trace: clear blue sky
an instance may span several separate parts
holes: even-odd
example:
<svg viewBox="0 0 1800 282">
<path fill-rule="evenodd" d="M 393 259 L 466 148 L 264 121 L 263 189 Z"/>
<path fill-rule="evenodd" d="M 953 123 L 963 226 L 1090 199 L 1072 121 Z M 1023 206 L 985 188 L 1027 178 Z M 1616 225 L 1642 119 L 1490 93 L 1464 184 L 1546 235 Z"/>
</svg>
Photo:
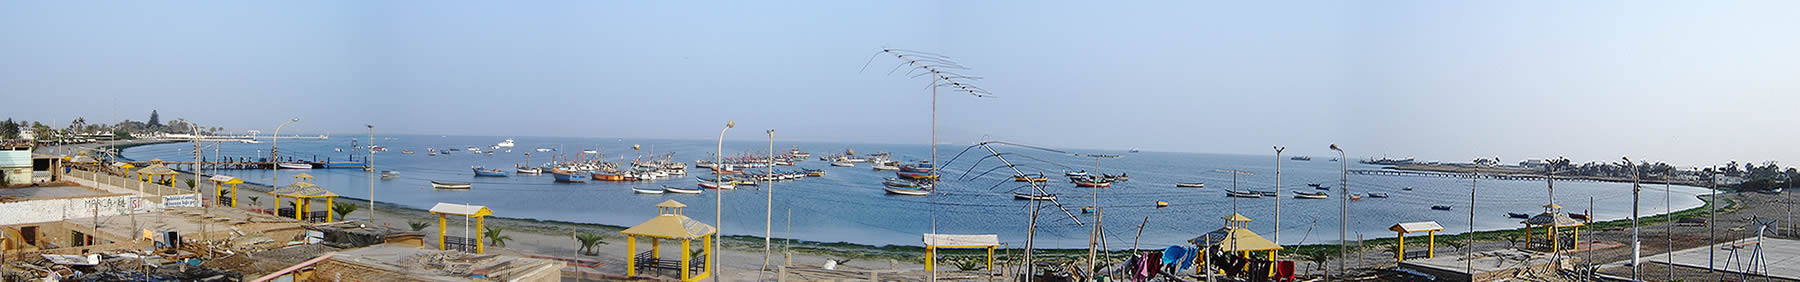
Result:
<svg viewBox="0 0 1800 282">
<path fill-rule="evenodd" d="M 78 115 L 97 121 L 144 120 L 150 110 L 234 129 L 269 129 L 289 117 L 304 119 L 287 130 L 353 132 L 370 122 L 391 133 L 544 136 L 612 136 L 707 139 L 728 119 L 751 130 L 731 138 L 760 139 L 760 129 L 779 128 L 784 139 L 913 143 L 927 142 L 927 81 L 884 73 L 893 60 L 878 58 L 869 72 L 858 70 L 882 46 L 948 54 L 970 67 L 998 97 L 941 96 L 941 126 L 945 142 L 969 142 L 989 136 L 1049 146 L 1262 154 L 1275 144 L 1291 146 L 1290 152 L 1323 156 L 1334 141 L 1358 156 L 1406 156 L 1449 161 L 1498 156 L 1504 160 L 1565 155 L 1577 160 L 1614 160 L 1623 155 L 1688 164 L 1744 160 L 1800 160 L 1793 108 L 1800 105 L 1800 36 L 1794 36 L 1800 1 L 1581 1 L 1577 2 L 1327 1 L 1276 4 L 1231 2 L 1047 3 L 1036 1 L 863 1 L 664 3 L 628 1 L 507 2 L 369 1 L 136 2 L 103 4 L 35 1 L 0 3 L 0 95 L 6 99 L 5 117 L 66 123 Z"/>
</svg>

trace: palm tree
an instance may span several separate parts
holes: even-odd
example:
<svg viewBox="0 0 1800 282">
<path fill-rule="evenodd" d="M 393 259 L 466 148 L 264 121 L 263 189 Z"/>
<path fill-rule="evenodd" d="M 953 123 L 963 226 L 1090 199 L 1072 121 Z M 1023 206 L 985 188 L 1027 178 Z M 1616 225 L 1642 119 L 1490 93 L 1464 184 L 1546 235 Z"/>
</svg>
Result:
<svg viewBox="0 0 1800 282">
<path fill-rule="evenodd" d="M 594 233 L 578 233 L 575 237 L 579 244 L 579 250 L 582 254 L 592 256 L 597 254 L 595 251 L 598 245 L 609 244 L 604 241 L 604 237 L 602 235 Z"/>
<path fill-rule="evenodd" d="M 1315 266 L 1315 268 L 1321 271 L 1325 271 L 1326 263 L 1335 255 L 1331 252 L 1323 250 L 1317 250 L 1313 251 L 1300 253 L 1302 260 L 1310 262 Z"/>
<path fill-rule="evenodd" d="M 346 203 L 336 203 L 330 208 L 333 212 L 337 213 L 339 218 L 345 218 L 349 214 L 360 208 L 354 204 Z"/>
<path fill-rule="evenodd" d="M 258 208 L 260 208 L 259 201 L 259 197 L 257 196 L 247 196 L 247 200 L 248 199 L 252 202 L 252 206 Z"/>
<path fill-rule="evenodd" d="M 425 221 L 409 221 L 408 224 L 412 231 L 417 232 L 422 230 L 425 228 L 430 226 L 430 223 Z"/>
<path fill-rule="evenodd" d="M 483 234 L 489 241 L 491 246 L 504 247 L 506 246 L 505 242 L 512 239 L 510 236 L 502 235 L 503 227 L 497 226 L 487 227 Z"/>
</svg>

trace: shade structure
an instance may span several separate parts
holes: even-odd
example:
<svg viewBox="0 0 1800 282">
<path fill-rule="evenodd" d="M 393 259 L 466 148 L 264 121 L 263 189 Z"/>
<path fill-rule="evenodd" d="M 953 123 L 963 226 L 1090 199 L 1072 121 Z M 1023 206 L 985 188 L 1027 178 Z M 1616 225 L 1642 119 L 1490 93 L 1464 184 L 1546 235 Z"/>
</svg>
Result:
<svg viewBox="0 0 1800 282">
<path fill-rule="evenodd" d="M 922 235 L 922 239 L 927 249 L 925 269 L 933 272 L 936 256 L 936 249 L 987 249 L 987 266 L 989 270 L 993 270 L 993 257 L 994 249 L 1000 245 L 997 234 L 937 234 L 927 233 Z"/>
<path fill-rule="evenodd" d="M 234 177 L 223 175 L 215 175 L 207 179 L 210 181 L 215 183 L 215 196 L 221 199 L 220 201 L 227 201 L 223 199 L 230 199 L 228 204 L 232 207 L 237 207 L 237 201 L 238 195 L 237 185 L 244 183 L 241 179 Z M 223 196 L 224 192 L 223 186 L 227 185 L 230 185 L 230 196 L 228 197 Z"/>
<path fill-rule="evenodd" d="M 694 220 L 682 214 L 685 205 L 671 199 L 655 205 L 659 210 L 658 215 L 644 222 L 619 232 L 627 236 L 627 276 L 636 276 L 640 267 L 665 269 L 673 268 L 680 272 L 679 276 L 681 281 L 698 281 L 710 276 L 715 263 L 712 259 L 711 235 L 717 232 L 715 227 Z M 681 240 L 680 260 L 676 261 L 660 259 L 660 243 L 661 239 Z M 690 249 L 691 244 L 694 239 L 702 239 L 705 260 L 697 274 Z M 636 253 L 637 237 L 650 237 L 653 250 L 642 254 Z"/>
<path fill-rule="evenodd" d="M 1413 222 L 1399 223 L 1389 228 L 1389 230 L 1397 232 L 1398 242 L 1395 246 L 1395 252 L 1396 260 L 1400 261 L 1405 259 L 1405 240 L 1407 235 L 1411 233 L 1422 232 L 1428 233 L 1428 245 L 1427 258 L 1435 258 L 1435 232 L 1444 230 L 1442 226 L 1434 221 L 1426 221 L 1424 222 Z"/>
<path fill-rule="evenodd" d="M 333 215 L 329 210 L 334 204 L 334 199 L 340 196 L 310 182 L 311 176 L 302 174 L 294 176 L 298 181 L 285 187 L 278 188 L 268 193 L 276 197 L 275 204 L 279 206 L 281 197 L 287 197 L 295 199 L 295 213 L 294 215 L 296 220 L 304 220 L 306 215 L 311 209 L 311 200 L 315 198 L 325 198 L 327 207 L 326 217 L 326 221 L 333 221 Z"/>
<path fill-rule="evenodd" d="M 439 217 L 438 243 L 440 250 L 447 249 L 446 234 L 447 215 L 459 215 L 476 219 L 476 231 L 474 241 L 476 248 L 476 253 L 481 254 L 485 253 L 485 245 L 481 244 L 482 237 L 485 230 L 485 217 L 493 214 L 493 211 L 483 206 L 446 203 L 437 203 L 429 212 Z"/>
</svg>

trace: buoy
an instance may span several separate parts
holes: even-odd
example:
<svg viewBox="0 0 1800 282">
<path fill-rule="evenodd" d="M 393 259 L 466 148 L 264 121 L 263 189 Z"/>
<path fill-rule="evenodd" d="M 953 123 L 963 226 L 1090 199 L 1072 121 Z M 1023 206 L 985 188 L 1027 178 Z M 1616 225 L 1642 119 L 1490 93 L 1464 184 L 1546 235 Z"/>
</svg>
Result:
<svg viewBox="0 0 1800 282">
<path fill-rule="evenodd" d="M 1157 201 L 1156 203 L 1156 207 L 1159 208 L 1164 208 L 1168 206 L 1169 206 L 1168 202 L 1162 201 Z"/>
<path fill-rule="evenodd" d="M 1089 213 L 1093 212 L 1096 208 L 1097 207 L 1091 206 L 1087 206 L 1082 208 L 1082 212 L 1085 213 Z"/>
</svg>

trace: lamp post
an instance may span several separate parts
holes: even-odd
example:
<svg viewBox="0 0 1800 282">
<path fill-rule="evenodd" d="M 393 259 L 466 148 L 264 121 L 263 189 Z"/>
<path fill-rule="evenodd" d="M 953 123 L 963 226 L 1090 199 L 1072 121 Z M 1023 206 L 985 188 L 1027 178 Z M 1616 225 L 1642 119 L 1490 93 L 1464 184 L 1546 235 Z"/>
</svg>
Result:
<svg viewBox="0 0 1800 282">
<path fill-rule="evenodd" d="M 276 128 L 271 138 L 271 156 L 268 164 L 271 166 L 271 181 L 270 188 L 273 189 L 279 188 L 279 162 L 278 153 L 279 133 L 282 127 L 299 120 L 298 118 L 293 118 L 288 121 L 281 124 Z M 281 204 L 278 202 L 274 203 L 277 213 Z"/>
<path fill-rule="evenodd" d="M 1282 188 L 1281 183 L 1281 162 L 1282 164 L 1281 154 L 1286 148 L 1282 146 L 1273 146 L 1275 153 L 1276 168 L 1275 175 L 1276 185 L 1274 189 L 1276 194 L 1275 197 L 1275 205 L 1274 232 L 1273 234 L 1276 245 L 1280 245 L 1280 238 L 1281 206 L 1280 202 L 1281 196 L 1280 192 Z"/>
<path fill-rule="evenodd" d="M 1630 260 L 1632 280 L 1639 280 L 1639 267 L 1641 251 L 1638 228 L 1639 220 L 1639 196 L 1641 189 L 1639 181 L 1639 171 L 1636 165 L 1627 157 L 1622 157 L 1626 165 L 1632 169 L 1633 192 L 1633 202 L 1631 224 L 1632 235 L 1631 256 Z"/>
<path fill-rule="evenodd" d="M 375 224 L 375 202 L 374 198 L 375 194 L 375 174 L 374 157 L 376 153 L 375 148 L 375 140 L 373 136 L 373 124 L 365 124 L 369 130 L 368 155 L 366 158 L 369 184 L 369 220 L 370 224 Z"/>
<path fill-rule="evenodd" d="M 772 204 L 774 180 L 770 178 L 767 184 L 769 189 L 765 192 L 767 195 L 765 215 L 765 250 L 763 266 L 764 271 L 769 270 L 769 262 L 771 254 L 772 234 Z M 768 171 L 767 176 L 774 177 L 773 169 L 775 162 L 773 147 L 774 128 L 766 131 L 769 137 L 769 148 Z"/>
<path fill-rule="evenodd" d="M 1347 172 L 1348 160 L 1343 150 L 1337 144 L 1330 144 L 1330 149 L 1339 153 L 1339 159 L 1342 166 L 1342 177 L 1340 187 L 1341 200 L 1340 221 L 1340 230 L 1339 251 L 1340 255 L 1338 265 L 1340 275 L 1347 275 L 1347 269 L 1344 261 L 1347 257 L 1347 225 L 1349 194 L 1347 184 Z M 1330 275 L 1329 270 L 1326 273 L 1328 280 Z"/>
<path fill-rule="evenodd" d="M 715 219 L 719 225 L 715 227 L 713 247 L 708 255 L 712 257 L 707 266 L 707 271 L 714 272 L 713 279 L 716 282 L 724 274 L 713 267 L 717 265 L 718 256 L 717 252 L 721 251 L 722 232 L 722 228 L 724 224 L 722 218 L 722 198 L 724 189 L 715 189 Z M 712 169 L 715 175 L 715 183 L 722 183 L 722 172 L 718 166 L 722 164 L 722 143 L 724 135 L 727 131 L 735 126 L 735 121 L 728 121 L 725 128 L 721 130 L 717 145 L 716 157 L 714 165 Z"/>
</svg>

